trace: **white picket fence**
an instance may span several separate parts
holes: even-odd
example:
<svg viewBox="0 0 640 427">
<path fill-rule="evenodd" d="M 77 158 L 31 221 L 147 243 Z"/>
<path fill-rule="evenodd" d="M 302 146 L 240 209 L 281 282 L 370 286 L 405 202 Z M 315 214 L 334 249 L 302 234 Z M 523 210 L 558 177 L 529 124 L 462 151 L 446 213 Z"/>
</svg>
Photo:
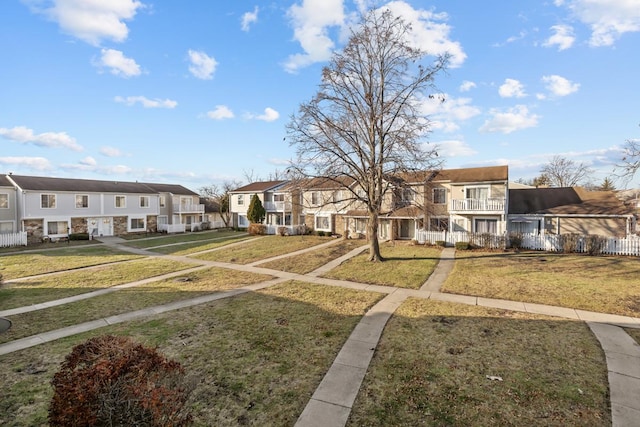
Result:
<svg viewBox="0 0 640 427">
<path fill-rule="evenodd" d="M 27 246 L 27 232 L 18 232 L 15 233 L 0 234 L 0 247 L 24 246 Z"/>
<path fill-rule="evenodd" d="M 420 244 L 442 242 L 451 246 L 458 242 L 470 242 L 476 245 L 496 249 L 500 249 L 509 246 L 509 238 L 507 234 L 492 235 L 479 233 L 435 231 L 416 230 L 416 239 Z M 559 252 L 563 251 L 564 244 L 562 235 L 544 234 L 530 234 L 521 234 L 522 238 L 521 248 L 526 249 Z M 640 256 L 640 237 L 632 235 L 624 238 L 604 238 L 601 254 L 617 255 Z M 588 251 L 588 236 L 579 236 L 576 240 L 575 252 L 584 253 Z"/>
</svg>

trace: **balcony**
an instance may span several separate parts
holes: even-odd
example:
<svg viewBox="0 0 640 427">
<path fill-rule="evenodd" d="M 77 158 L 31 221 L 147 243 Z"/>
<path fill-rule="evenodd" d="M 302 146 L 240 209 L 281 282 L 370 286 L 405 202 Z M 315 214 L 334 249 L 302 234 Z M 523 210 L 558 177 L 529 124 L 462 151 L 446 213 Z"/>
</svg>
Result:
<svg viewBox="0 0 640 427">
<path fill-rule="evenodd" d="M 182 204 L 174 207 L 173 212 L 175 214 L 203 214 L 205 210 L 204 204 Z"/>
<path fill-rule="evenodd" d="M 488 198 L 486 199 L 452 199 L 450 205 L 450 213 L 492 213 L 494 214 L 505 213 L 505 198 Z"/>
<path fill-rule="evenodd" d="M 291 211 L 292 207 L 291 203 L 289 202 L 280 201 L 276 202 L 265 202 L 264 205 L 265 210 L 271 212 L 276 212 Z"/>
</svg>

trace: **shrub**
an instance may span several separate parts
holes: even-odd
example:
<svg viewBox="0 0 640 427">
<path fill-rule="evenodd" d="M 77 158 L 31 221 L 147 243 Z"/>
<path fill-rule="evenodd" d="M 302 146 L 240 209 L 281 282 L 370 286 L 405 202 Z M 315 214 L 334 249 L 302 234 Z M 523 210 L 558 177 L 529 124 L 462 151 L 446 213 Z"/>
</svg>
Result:
<svg viewBox="0 0 640 427">
<path fill-rule="evenodd" d="M 89 234 L 87 233 L 73 233 L 69 234 L 69 240 L 89 240 Z"/>
<path fill-rule="evenodd" d="M 446 246 L 446 242 L 442 240 L 438 240 L 434 243 L 438 246 L 444 247 Z"/>
<path fill-rule="evenodd" d="M 577 234 L 566 234 L 560 236 L 561 242 L 561 248 L 564 253 L 570 253 L 577 252 L 580 236 Z"/>
<path fill-rule="evenodd" d="M 601 236 L 593 235 L 588 235 L 586 238 L 586 249 L 587 253 L 591 256 L 596 256 L 601 255 L 604 250 L 606 245 L 607 239 Z"/>
<path fill-rule="evenodd" d="M 455 249 L 458 250 L 466 250 L 470 249 L 470 243 L 468 242 L 456 242 L 455 245 Z"/>
<path fill-rule="evenodd" d="M 325 232 L 320 230 L 318 230 L 317 233 L 318 236 L 325 236 Z"/>
<path fill-rule="evenodd" d="M 289 234 L 288 228 L 286 227 L 278 227 L 277 231 L 278 235 L 283 236 L 288 236 Z"/>
<path fill-rule="evenodd" d="M 517 232 L 513 232 L 509 234 L 509 238 L 510 246 L 515 249 L 518 250 L 522 248 L 523 241 L 523 237 L 522 233 Z"/>
<path fill-rule="evenodd" d="M 253 223 L 251 224 L 250 224 L 248 229 L 248 233 L 252 235 L 266 235 L 267 231 L 267 227 L 263 224 Z"/>
<path fill-rule="evenodd" d="M 184 407 L 192 388 L 184 378 L 185 371 L 179 363 L 167 359 L 155 350 L 135 343 L 127 337 L 99 336 L 74 347 L 52 379 L 54 394 L 49 407 L 49 426 L 127 425 L 150 426 L 185 426 L 191 424 L 191 417 Z"/>
</svg>

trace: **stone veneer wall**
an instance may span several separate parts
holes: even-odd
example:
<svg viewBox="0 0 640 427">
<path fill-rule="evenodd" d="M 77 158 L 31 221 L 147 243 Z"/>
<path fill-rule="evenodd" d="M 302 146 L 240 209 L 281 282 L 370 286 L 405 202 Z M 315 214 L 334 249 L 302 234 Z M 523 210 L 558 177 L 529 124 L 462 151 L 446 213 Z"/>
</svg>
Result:
<svg viewBox="0 0 640 427">
<path fill-rule="evenodd" d="M 113 217 L 113 219 L 114 235 L 117 236 L 127 234 L 128 230 L 127 224 L 128 218 L 129 217 L 124 216 L 120 216 L 118 217 Z"/>
<path fill-rule="evenodd" d="M 336 234 L 340 235 L 344 235 L 346 228 L 346 221 L 344 216 L 342 215 L 334 215 L 335 221 L 333 232 Z"/>
<path fill-rule="evenodd" d="M 43 219 L 34 219 L 30 220 L 23 220 L 24 229 L 27 233 L 27 243 L 30 244 L 38 243 L 42 242 L 42 238 L 44 234 L 43 231 Z"/>
<path fill-rule="evenodd" d="M 75 234 L 76 233 L 88 233 L 87 220 L 86 218 L 71 218 L 71 228 L 70 232 Z"/>
<path fill-rule="evenodd" d="M 152 232 L 157 232 L 157 216 L 153 215 L 147 216 L 146 223 L 147 231 Z"/>
</svg>

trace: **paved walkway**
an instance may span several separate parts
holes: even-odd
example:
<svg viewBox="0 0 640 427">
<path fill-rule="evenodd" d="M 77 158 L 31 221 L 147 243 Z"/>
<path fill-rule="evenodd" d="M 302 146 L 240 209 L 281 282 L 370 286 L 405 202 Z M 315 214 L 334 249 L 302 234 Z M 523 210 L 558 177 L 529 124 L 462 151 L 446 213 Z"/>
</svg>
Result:
<svg viewBox="0 0 640 427">
<path fill-rule="evenodd" d="M 122 245 L 120 240 L 109 239 L 106 244 L 143 255 L 187 260 L 201 265 L 191 269 L 125 284 L 102 290 L 32 306 L 0 311 L 0 317 L 68 303 L 166 278 L 205 268 L 219 267 L 272 275 L 274 279 L 249 286 L 108 317 L 16 340 L 0 345 L 0 355 L 9 353 L 50 341 L 110 325 L 221 299 L 264 288 L 289 280 L 298 280 L 326 285 L 379 292 L 388 294 L 364 315 L 347 340 L 303 411 L 296 423 L 296 427 L 341 427 L 345 425 L 358 392 L 387 321 L 407 297 L 416 297 L 554 316 L 585 321 L 600 342 L 606 357 L 610 390 L 613 427 L 640 426 L 640 346 L 621 327 L 640 328 L 640 318 L 607 314 L 536 304 L 442 293 L 440 289 L 454 265 L 455 253 L 454 248 L 445 248 L 433 273 L 418 291 L 322 278 L 321 275 L 348 259 L 361 253 L 367 246 L 362 246 L 306 275 L 278 271 L 259 267 L 259 265 L 282 257 L 276 257 L 247 265 L 222 263 L 175 256 L 167 256 Z M 317 247 L 286 255 L 290 256 L 319 248 Z M 332 241 L 321 246 L 326 246 L 336 243 Z"/>
</svg>

